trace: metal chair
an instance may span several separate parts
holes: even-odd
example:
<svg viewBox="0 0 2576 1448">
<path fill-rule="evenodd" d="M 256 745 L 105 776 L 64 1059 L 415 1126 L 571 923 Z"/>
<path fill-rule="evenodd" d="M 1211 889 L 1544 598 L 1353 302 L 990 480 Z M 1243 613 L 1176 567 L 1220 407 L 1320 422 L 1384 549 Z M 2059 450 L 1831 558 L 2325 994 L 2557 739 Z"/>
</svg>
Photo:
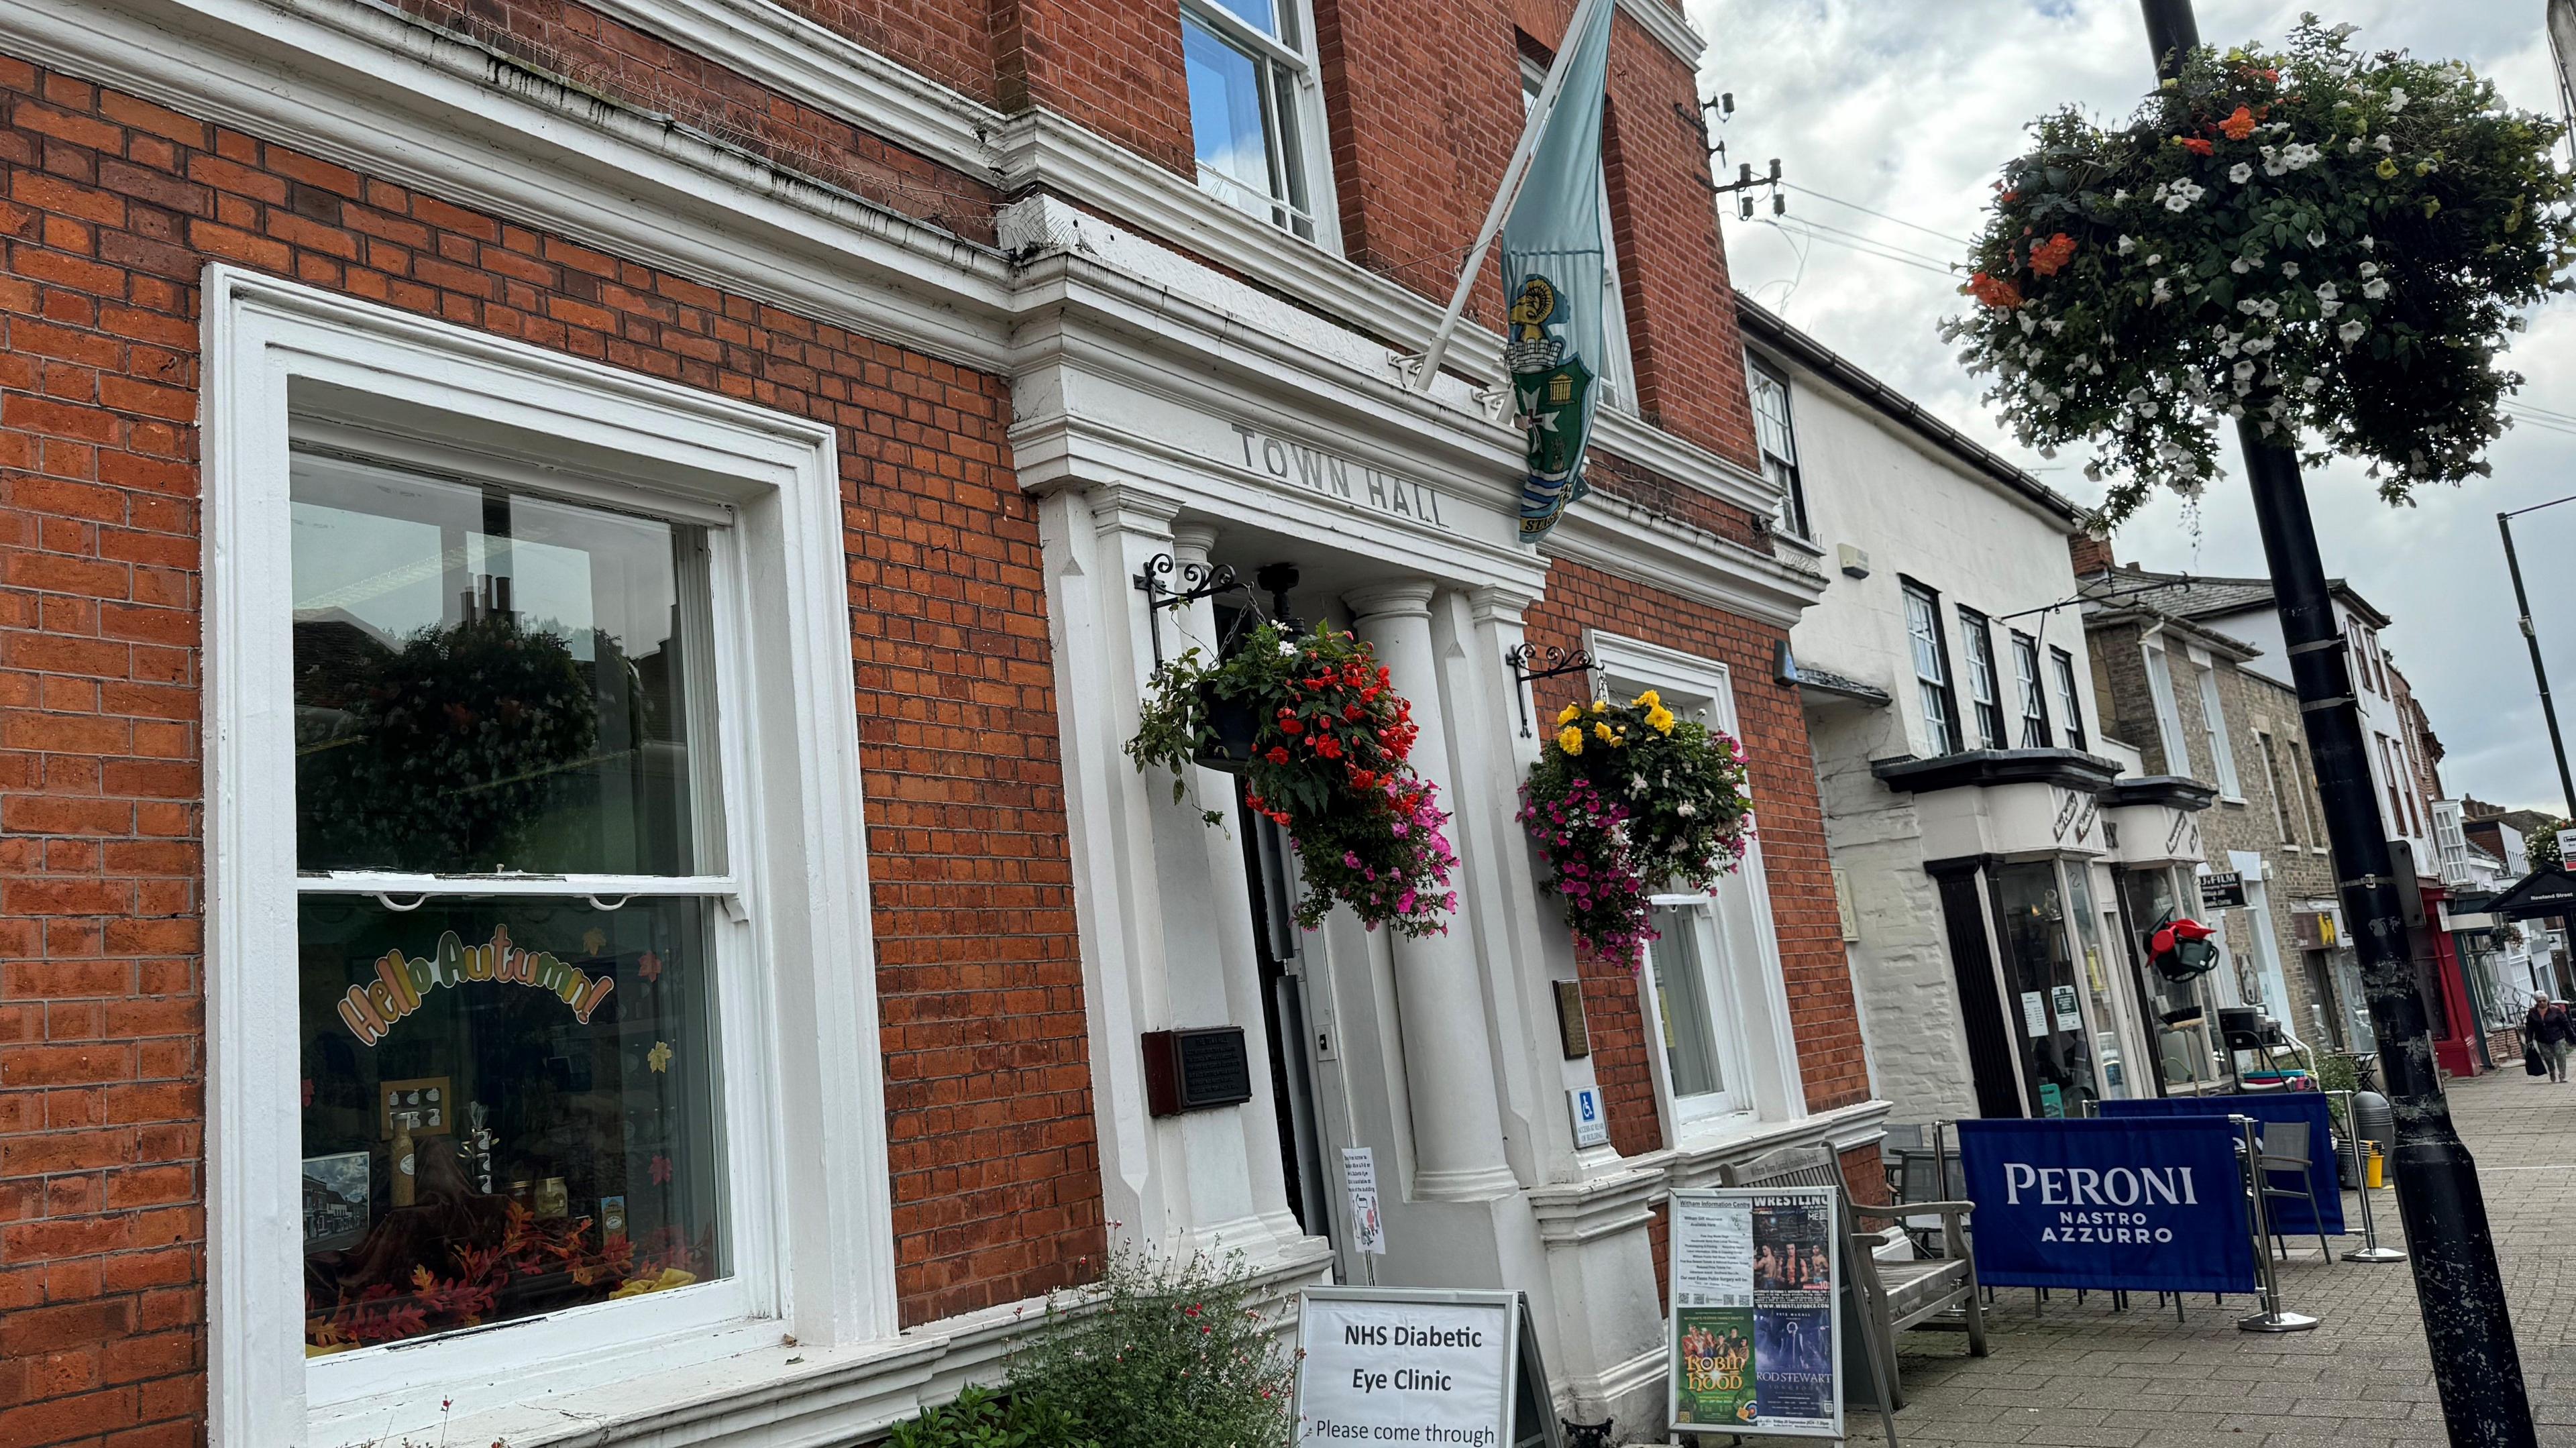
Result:
<svg viewBox="0 0 2576 1448">
<path fill-rule="evenodd" d="M 1837 1194 L 1842 1240 L 1837 1244 L 1860 1312 L 1888 1379 L 1889 1410 L 1903 1406 L 1902 1387 L 1897 1383 L 1896 1334 L 1918 1325 L 1950 1325 L 1945 1319 L 1954 1308 L 1962 1312 L 1971 1355 L 1983 1358 L 1988 1352 L 1983 1305 L 1965 1235 L 1965 1225 L 1974 1205 L 1965 1199 L 1911 1202 L 1897 1207 L 1852 1202 L 1837 1156 L 1824 1146 L 1782 1148 L 1744 1162 L 1721 1165 L 1720 1180 L 1729 1187 L 1832 1186 Z M 1932 1214 L 1942 1220 L 1947 1256 L 1938 1259 L 1897 1262 L 1877 1260 L 1855 1233 L 1858 1218 L 1900 1219 L 1917 1214 Z"/>
<path fill-rule="evenodd" d="M 1901 1192 L 1902 1159 L 1906 1152 L 1927 1150 L 1926 1127 L 1920 1124 L 1884 1126 L 1881 1144 L 1881 1159 L 1891 1193 Z"/>
<path fill-rule="evenodd" d="M 1955 1151 L 1943 1149 L 1937 1136 L 1931 1149 L 1910 1149 L 1900 1152 L 1894 1187 L 1895 1201 L 1901 1206 L 1968 1199 L 1963 1162 Z M 1899 1217 L 1899 1224 L 1916 1242 L 1921 1254 L 1928 1257 L 1941 1255 L 1935 1239 L 1944 1229 L 1946 1222 L 1936 1211 Z"/>
<path fill-rule="evenodd" d="M 2312 1189 L 2309 1122 L 2264 1122 L 2258 1132 L 2259 1164 L 2264 1197 L 2305 1200 L 2319 1239 L 2323 1259 L 2331 1264 L 2335 1259 L 2322 1226 L 2323 1218 Z M 2272 1172 L 2294 1172 L 2299 1180 L 2295 1187 L 2279 1185 L 2272 1180 Z M 2272 1235 L 2283 1259 L 2287 1258 L 2285 1237 L 2276 1227 Z"/>
</svg>

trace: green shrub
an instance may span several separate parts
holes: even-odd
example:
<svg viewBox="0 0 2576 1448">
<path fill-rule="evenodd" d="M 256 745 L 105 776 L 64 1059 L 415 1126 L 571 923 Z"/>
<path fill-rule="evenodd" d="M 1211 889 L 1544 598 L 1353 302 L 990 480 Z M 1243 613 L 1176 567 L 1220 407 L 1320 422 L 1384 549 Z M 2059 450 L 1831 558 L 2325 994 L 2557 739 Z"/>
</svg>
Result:
<svg viewBox="0 0 2576 1448">
<path fill-rule="evenodd" d="M 924 1412 L 918 1419 L 894 1427 L 886 1448 L 1102 1448 L 1098 1439 L 1084 1433 L 1068 1411 L 1043 1396 L 1023 1389 L 1002 1400 L 983 1388 L 969 1387 L 952 1404 Z"/>
<path fill-rule="evenodd" d="M 1220 1261 L 1198 1253 L 1182 1261 L 1164 1261 L 1123 1247 L 1113 1252 L 1097 1285 L 1051 1296 L 1037 1331 L 1011 1361 L 1007 1399 L 971 1387 L 952 1404 L 895 1428 L 886 1448 L 1286 1448 L 1294 1361 L 1270 1325 L 1252 1305 L 1250 1283 L 1238 1257 Z"/>
<path fill-rule="evenodd" d="M 1013 1366 L 1013 1384 L 1037 1389 L 1062 1407 L 1105 1448 L 1278 1448 L 1287 1441 L 1293 1362 L 1270 1326 L 1250 1304 L 1250 1286 L 1237 1258 L 1219 1261 L 1198 1253 L 1183 1261 L 1160 1261 L 1123 1248 L 1112 1255 L 1095 1293 L 1050 1301 L 1045 1324 Z"/>
</svg>

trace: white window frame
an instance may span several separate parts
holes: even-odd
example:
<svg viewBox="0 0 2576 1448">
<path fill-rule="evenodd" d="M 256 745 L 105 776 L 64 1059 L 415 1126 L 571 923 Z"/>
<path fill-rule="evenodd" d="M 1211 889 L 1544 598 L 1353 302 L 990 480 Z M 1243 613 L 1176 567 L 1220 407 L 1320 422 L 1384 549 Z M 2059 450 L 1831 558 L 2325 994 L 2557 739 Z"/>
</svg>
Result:
<svg viewBox="0 0 2576 1448">
<path fill-rule="evenodd" d="M 1789 370 L 1748 349 L 1745 356 L 1749 402 L 1756 426 L 1757 447 L 1765 474 L 1781 486 L 1781 497 L 1775 516 L 1778 527 L 1798 538 L 1813 541 L 1815 534 L 1804 491 L 1795 434 L 1796 402 Z M 1777 427 L 1781 449 L 1774 449 L 1765 435 L 1766 424 L 1764 395 L 1766 390 L 1778 396 Z"/>
<path fill-rule="evenodd" d="M 2012 651 L 2019 709 L 2018 726 L 2015 737 L 2020 748 L 2054 748 L 2055 741 L 2046 698 L 2045 664 L 2041 645 L 2034 636 L 2015 630 L 2008 630 L 2008 646 Z"/>
<path fill-rule="evenodd" d="M 1636 972 L 1648 1038 L 1648 1054 L 1667 1142 L 1685 1148 L 1709 1145 L 1763 1124 L 1806 1116 L 1806 1100 L 1758 828 L 1749 836 L 1742 862 L 1705 896 L 1654 896 L 1659 905 L 1704 904 L 1719 948 L 1706 954 L 1712 967 L 1722 968 L 1724 979 L 1710 982 L 1706 998 L 1735 1012 L 1731 1041 L 1726 1021 L 1711 1023 L 1727 1073 L 1726 1101 L 1674 1099 L 1664 1050 L 1660 1006 L 1649 969 Z M 1724 663 L 1636 640 L 1587 631 L 1585 644 L 1606 690 L 1628 698 L 1647 688 L 1655 689 L 1675 712 L 1740 739 L 1729 667 Z"/>
<path fill-rule="evenodd" d="M 2429 818 L 2432 839 L 2438 856 L 2440 876 L 2447 886 L 2468 886 L 2476 882 L 2462 820 L 2462 807 L 2459 801 L 2435 800 L 2430 803 Z"/>
<path fill-rule="evenodd" d="M 1960 719 L 1953 670 L 1942 629 L 1941 593 L 1910 578 L 1900 578 L 1902 619 L 1909 659 L 1917 679 L 1918 711 L 1933 758 L 1969 750 L 1965 721 Z M 1925 673 L 1925 647 L 1938 673 Z"/>
<path fill-rule="evenodd" d="M 1975 715 L 1979 744 L 1988 749 L 2013 748 L 2013 735 L 2010 723 L 2002 708 L 1999 670 L 1993 646 L 1991 620 L 1985 615 L 1964 605 L 1954 606 L 1963 646 L 1969 711 Z"/>
<path fill-rule="evenodd" d="M 2219 689 L 2216 668 L 2211 664 L 2195 664 L 2204 738 L 2221 797 L 2241 804 L 2244 798 Z"/>
<path fill-rule="evenodd" d="M 2069 747 L 2080 752 L 2089 750 L 2092 736 L 2085 723 L 2075 653 L 2062 647 L 2051 646 L 2048 650 L 2048 666 L 2067 716 L 2061 732 Z"/>
<path fill-rule="evenodd" d="M 1252 56 L 1265 84 L 1263 114 L 1270 115 L 1272 96 L 1266 85 L 1269 64 L 1290 72 L 1297 142 L 1294 168 L 1305 189 L 1308 204 L 1302 212 L 1285 197 L 1252 196 L 1238 179 L 1198 166 L 1196 173 L 1200 189 L 1232 208 L 1338 256 L 1343 252 L 1330 156 L 1331 144 L 1321 85 L 1311 0 L 1273 0 L 1277 12 L 1288 16 L 1294 43 L 1264 33 L 1213 0 L 1181 0 L 1175 13 Z M 1273 165 L 1285 173 L 1290 167 L 1283 138 L 1275 126 L 1265 126 L 1265 142 Z M 1278 216 L 1260 217 L 1256 208 L 1272 209 Z M 1303 221 L 1311 235 L 1300 235 L 1297 224 Z"/>
<path fill-rule="evenodd" d="M 2191 777 L 2191 765 L 2180 718 L 2176 691 L 2168 661 L 2168 651 L 2155 642 L 2143 645 L 2144 665 L 2168 775 Z"/>
<path fill-rule="evenodd" d="M 436 1430 L 447 1397 L 460 1421 L 544 1397 L 550 1409 L 619 1412 L 671 1370 L 775 1346 L 786 1333 L 817 1350 L 893 1338 L 898 1330 L 883 1091 L 877 1026 L 838 469 L 832 428 L 605 366 L 218 265 L 204 275 L 203 487 L 206 539 L 208 1419 L 213 1448 L 283 1448 Z M 317 429 L 365 438 L 394 465 L 465 455 L 493 482 L 710 523 L 721 715 L 710 732 L 722 753 L 728 874 L 670 884 L 717 897 L 731 1275 L 690 1288 L 310 1361 L 303 1354 L 299 1024 L 293 1012 L 298 954 L 291 620 L 290 438 Z M 487 894 L 565 894 L 581 888 L 581 879 L 492 882 Z M 780 1371 L 767 1362 L 735 1370 L 747 1379 Z"/>
<path fill-rule="evenodd" d="M 2296 850 L 2305 842 L 2297 829 L 2297 818 L 2294 813 L 2295 803 L 2290 794 L 2294 786 L 2286 776 L 2280 742 L 2271 731 L 2258 729 L 2255 734 L 2258 750 L 2262 756 L 2267 785 L 2271 792 L 2277 838 L 2285 849 Z"/>
<path fill-rule="evenodd" d="M 1607 188 L 1606 163 L 1597 192 L 1604 261 L 1602 309 L 1605 364 L 1602 375 L 1601 402 L 1626 414 L 1638 414 L 1639 406 L 1632 350 L 1625 311 L 1614 216 Z M 1525 57 L 1521 60 L 1523 112 L 1525 121 L 1545 80 L 1546 70 Z"/>
</svg>

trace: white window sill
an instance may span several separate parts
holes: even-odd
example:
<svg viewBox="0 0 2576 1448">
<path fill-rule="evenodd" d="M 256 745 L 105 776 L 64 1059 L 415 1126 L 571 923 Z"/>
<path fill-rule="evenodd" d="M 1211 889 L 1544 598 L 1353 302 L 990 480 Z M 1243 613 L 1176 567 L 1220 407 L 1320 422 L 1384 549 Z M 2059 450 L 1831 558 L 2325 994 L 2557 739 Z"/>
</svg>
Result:
<svg viewBox="0 0 2576 1448">
<path fill-rule="evenodd" d="M 1684 1116 L 1677 1122 L 1676 1133 L 1681 1149 L 1688 1151 L 1740 1141 L 1758 1133 L 1763 1124 L 1753 1109 L 1712 1111 L 1693 1117 Z M 1687 1102 L 1677 1106 L 1676 1114 L 1688 1109 Z"/>
<path fill-rule="evenodd" d="M 1670 1180 L 1675 1187 L 1714 1185 L 1720 1163 L 1738 1161 L 1781 1147 L 1823 1143 L 1837 1152 L 1876 1138 L 1892 1103 L 1875 1099 L 1829 1111 L 1779 1120 L 1762 1120 L 1747 1112 L 1682 1124 L 1671 1152 Z"/>
<path fill-rule="evenodd" d="M 2221 794 L 2217 801 L 2222 804 L 2240 808 L 2245 807 L 2248 803 L 2247 799 L 2239 795 Z"/>
<path fill-rule="evenodd" d="M 457 1419 L 415 1439 L 461 1445 L 504 1442 L 512 1448 L 607 1448 L 630 1444 L 664 1448 L 769 1448 L 772 1444 L 861 1442 L 953 1395 L 967 1383 L 1001 1380 L 1013 1350 L 1045 1320 L 1045 1301 L 1033 1298 L 927 1324 L 896 1336 L 824 1351 L 780 1342 L 698 1364 L 602 1384 Z M 1275 1313 L 1304 1287 L 1328 1280 L 1332 1257 L 1321 1239 L 1297 1239 L 1248 1263 L 1255 1307 Z M 365 1432 L 350 1440 L 315 1435 L 312 1441 L 338 1448 L 372 1448 L 383 1439 Z"/>
<path fill-rule="evenodd" d="M 581 1444 L 585 1448 L 649 1441 L 657 1448 L 779 1441 L 769 1435 L 785 1424 L 799 1424 L 801 1441 L 840 1441 L 874 1432 L 921 1411 L 924 1382 L 950 1365 L 942 1360 L 963 1349 L 982 1363 L 998 1363 L 1008 1344 L 980 1342 L 1008 1330 L 1008 1313 L 998 1327 L 967 1320 L 927 1332 L 821 1352 L 779 1343 L 685 1368 L 603 1384 L 454 1420 L 442 1428 L 440 1441 L 471 1444 L 506 1442 L 512 1448 Z M 377 1441 L 362 1435 L 345 1448 Z"/>
<path fill-rule="evenodd" d="M 1828 550 L 1823 544 L 1807 536 L 1782 528 L 1775 527 L 1767 534 L 1771 541 L 1818 559 L 1824 558 Z"/>
</svg>

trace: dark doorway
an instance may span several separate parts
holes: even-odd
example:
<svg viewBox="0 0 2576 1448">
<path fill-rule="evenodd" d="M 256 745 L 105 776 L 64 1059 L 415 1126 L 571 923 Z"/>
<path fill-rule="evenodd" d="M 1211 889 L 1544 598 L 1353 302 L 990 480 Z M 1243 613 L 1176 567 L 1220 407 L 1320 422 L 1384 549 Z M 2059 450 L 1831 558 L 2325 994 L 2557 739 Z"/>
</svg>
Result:
<svg viewBox="0 0 2576 1448">
<path fill-rule="evenodd" d="M 1303 934 L 1292 915 L 1291 846 L 1276 825 L 1238 805 L 1237 819 L 1249 889 L 1263 1011 L 1287 1202 L 1305 1233 L 1340 1242 L 1332 1214 L 1317 1113 L 1304 994 Z"/>
<path fill-rule="evenodd" d="M 1944 918 L 1945 932 L 1958 989 L 1962 1021 L 1980 1114 L 1987 1117 L 2027 1116 L 2014 1063 L 2012 1037 L 1999 995 L 1984 919 L 1979 867 L 1973 862 L 1961 867 L 1933 869 Z"/>
</svg>

